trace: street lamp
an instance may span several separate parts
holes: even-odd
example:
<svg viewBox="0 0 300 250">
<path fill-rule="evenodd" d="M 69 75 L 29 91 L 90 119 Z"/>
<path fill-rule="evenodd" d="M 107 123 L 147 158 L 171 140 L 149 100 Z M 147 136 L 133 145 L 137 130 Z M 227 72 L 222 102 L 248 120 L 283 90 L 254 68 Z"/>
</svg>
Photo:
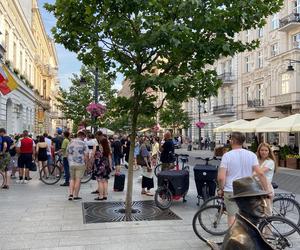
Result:
<svg viewBox="0 0 300 250">
<path fill-rule="evenodd" d="M 289 71 L 294 71 L 294 68 L 292 64 L 296 63 L 300 63 L 300 61 L 299 60 L 287 59 L 289 62 L 289 66 L 288 64 L 287 71 L 291 72 Z"/>
<path fill-rule="evenodd" d="M 98 103 L 99 91 L 99 68 L 97 67 L 96 66 L 95 71 L 91 71 L 94 75 L 95 78 L 94 93 L 93 93 L 95 105 L 96 104 Z M 86 79 L 83 77 L 81 77 L 80 80 L 80 84 L 86 84 Z M 96 123 L 97 118 L 92 116 L 92 120 Z M 93 131 L 94 129 L 94 134 L 97 130 L 97 126 L 95 124 Z"/>
</svg>

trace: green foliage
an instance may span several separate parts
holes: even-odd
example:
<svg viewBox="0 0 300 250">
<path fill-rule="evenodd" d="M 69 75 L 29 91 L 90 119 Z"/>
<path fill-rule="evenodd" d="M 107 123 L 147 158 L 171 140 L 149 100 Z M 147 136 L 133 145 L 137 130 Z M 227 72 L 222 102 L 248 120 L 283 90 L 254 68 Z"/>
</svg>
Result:
<svg viewBox="0 0 300 250">
<path fill-rule="evenodd" d="M 163 127 L 168 128 L 166 127 L 171 127 L 174 132 L 175 128 L 177 128 L 181 127 L 186 129 L 190 127 L 191 122 L 191 118 L 189 117 L 188 112 L 185 112 L 182 108 L 182 104 L 176 101 L 171 101 L 167 103 L 166 107 L 161 110 L 160 115 L 160 122 Z"/>
<path fill-rule="evenodd" d="M 223 1 L 218 0 L 202 1 L 186 0 L 158 1 L 154 0 L 144 1 L 106 0 L 102 1 L 88 0 L 84 1 L 74 0 L 57 0 L 55 4 L 45 4 L 46 9 L 54 14 L 57 19 L 56 27 L 52 29 L 56 42 L 62 44 L 68 49 L 78 54 L 79 59 L 87 65 L 93 64 L 95 62 L 106 70 L 114 68 L 123 73 L 132 83 L 133 96 L 131 98 L 135 106 L 135 112 L 142 113 L 139 109 L 147 101 L 147 97 L 144 93 L 145 89 L 159 90 L 166 93 L 166 99 L 172 99 L 180 102 L 185 101 L 188 97 L 201 95 L 201 99 L 214 95 L 221 82 L 217 79 L 215 70 L 207 70 L 206 66 L 211 65 L 221 57 L 232 56 L 236 53 L 254 49 L 259 45 L 258 40 L 245 43 L 236 39 L 235 34 L 244 30 L 261 27 L 265 24 L 264 18 L 280 10 L 283 0 Z"/>
<path fill-rule="evenodd" d="M 291 149 L 288 145 L 284 145 L 283 147 L 280 147 L 279 152 L 279 156 L 281 160 L 286 160 L 287 155 L 291 154 L 293 153 Z"/>
<path fill-rule="evenodd" d="M 71 78 L 72 85 L 69 89 L 65 90 L 60 87 L 60 96 L 55 97 L 59 103 L 58 107 L 62 110 L 66 118 L 73 120 L 75 129 L 76 129 L 82 120 L 87 120 L 90 125 L 98 124 L 101 122 L 98 120 L 93 124 L 93 122 L 90 118 L 90 114 L 86 110 L 87 105 L 94 101 L 94 94 L 95 78 L 94 74 L 91 69 L 84 67 L 81 70 L 81 75 L 74 74 L 72 80 Z M 112 79 L 108 75 L 103 72 L 99 72 L 99 99 L 101 103 L 107 104 L 112 97 L 114 96 L 115 92 L 112 88 Z M 82 76 L 85 80 L 85 83 L 81 83 L 80 80 Z"/>
</svg>

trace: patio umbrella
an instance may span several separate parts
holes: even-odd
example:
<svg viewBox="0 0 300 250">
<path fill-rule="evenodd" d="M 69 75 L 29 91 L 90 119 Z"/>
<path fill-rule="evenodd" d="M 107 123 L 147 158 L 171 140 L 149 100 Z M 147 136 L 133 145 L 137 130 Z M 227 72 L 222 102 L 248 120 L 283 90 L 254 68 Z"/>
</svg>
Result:
<svg viewBox="0 0 300 250">
<path fill-rule="evenodd" d="M 216 128 L 212 131 L 216 132 L 230 132 L 234 131 L 231 129 L 235 126 L 242 124 L 248 124 L 249 122 L 242 119 L 238 120 L 237 120 L 233 122 L 229 123 L 226 124 Z"/>
<path fill-rule="evenodd" d="M 245 133 L 252 133 L 257 132 L 257 129 L 258 127 L 266 125 L 277 120 L 277 119 L 266 117 L 261 117 L 261 118 L 254 120 L 247 122 L 249 123 L 239 124 L 232 127 L 232 131 L 235 131 Z"/>
<path fill-rule="evenodd" d="M 300 114 L 295 114 L 290 116 L 289 116 L 264 125 L 260 126 L 256 129 L 256 132 L 285 132 L 300 131 Z"/>
</svg>

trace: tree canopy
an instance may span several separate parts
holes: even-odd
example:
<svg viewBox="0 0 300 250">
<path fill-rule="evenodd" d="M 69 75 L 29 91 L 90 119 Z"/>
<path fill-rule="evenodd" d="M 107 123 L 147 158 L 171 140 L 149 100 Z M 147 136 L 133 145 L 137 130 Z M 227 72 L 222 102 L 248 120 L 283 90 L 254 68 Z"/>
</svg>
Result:
<svg viewBox="0 0 300 250">
<path fill-rule="evenodd" d="M 70 88 L 66 90 L 61 88 L 60 89 L 60 96 L 56 97 L 59 103 L 58 107 L 63 111 L 65 118 L 73 120 L 74 124 L 74 129 L 77 129 L 78 125 L 83 121 L 87 121 L 87 125 L 92 125 L 92 121 L 91 116 L 86 110 L 87 106 L 95 100 L 93 94 L 95 83 L 95 78 L 94 73 L 92 68 L 82 67 L 80 75 L 74 74 L 71 80 L 72 84 Z M 112 89 L 113 81 L 112 77 L 108 75 L 103 72 L 99 72 L 99 99 L 103 104 L 107 105 L 114 96 L 116 91 Z M 80 82 L 83 77 L 84 79 L 84 83 Z M 101 121 L 97 120 L 96 123 L 100 124 Z"/>
<path fill-rule="evenodd" d="M 114 69 L 124 74 L 131 82 L 132 97 L 128 98 L 126 107 L 130 110 L 131 120 L 131 147 L 130 151 L 126 203 L 126 216 L 130 216 L 131 208 L 133 169 L 133 149 L 135 145 L 135 135 L 138 117 L 146 107 L 153 109 L 155 104 L 149 101 L 153 97 L 147 93 L 147 89 L 164 92 L 166 100 L 184 101 L 191 97 L 201 95 L 200 99 L 216 94 L 217 90 L 221 83 L 217 78 L 216 70 L 206 68 L 222 57 L 232 56 L 236 53 L 254 49 L 259 45 L 258 41 L 244 42 L 237 39 L 236 33 L 253 28 L 263 27 L 266 17 L 280 10 L 283 0 L 234 0 L 150 0 L 146 1 L 136 0 L 84 0 L 56 0 L 55 4 L 46 4 L 46 9 L 54 14 L 57 19 L 56 26 L 52 30 L 56 42 L 62 44 L 68 49 L 78 54 L 79 59 L 87 65 L 96 63 L 106 70 Z"/>
<path fill-rule="evenodd" d="M 183 110 L 181 103 L 180 103 L 176 101 L 171 101 L 167 103 L 167 105 L 161 110 L 160 115 L 160 122 L 162 126 L 167 128 L 170 127 L 172 128 L 174 133 L 176 128 L 185 128 L 185 129 L 189 128 L 191 123 L 191 119 L 186 111 Z"/>
</svg>

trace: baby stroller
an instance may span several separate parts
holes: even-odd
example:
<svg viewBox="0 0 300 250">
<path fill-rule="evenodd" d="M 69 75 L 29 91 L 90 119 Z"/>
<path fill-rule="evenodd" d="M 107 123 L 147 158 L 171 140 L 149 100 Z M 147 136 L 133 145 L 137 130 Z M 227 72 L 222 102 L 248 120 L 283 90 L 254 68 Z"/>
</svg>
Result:
<svg viewBox="0 0 300 250">
<path fill-rule="evenodd" d="M 215 158 L 206 158 L 196 157 L 196 159 L 198 159 L 206 161 L 206 164 L 196 164 L 194 168 L 194 177 L 196 185 L 197 191 L 197 198 L 198 200 L 197 205 L 199 205 L 200 201 L 200 199 L 206 200 L 210 197 L 215 196 L 216 187 L 217 185 L 216 181 L 218 172 L 218 166 L 216 165 L 209 164 L 209 161 L 215 160 L 220 161 L 220 160 L 214 157 Z"/>
<path fill-rule="evenodd" d="M 172 202 L 172 200 L 178 200 L 182 198 L 183 198 L 183 202 L 186 202 L 185 197 L 188 191 L 189 187 L 189 172 L 186 170 L 180 170 L 176 171 L 172 170 L 166 170 L 168 171 L 163 171 L 159 173 L 158 174 L 158 188 L 155 193 L 155 202 L 158 207 L 162 209 L 167 209 L 171 206 Z"/>
</svg>

